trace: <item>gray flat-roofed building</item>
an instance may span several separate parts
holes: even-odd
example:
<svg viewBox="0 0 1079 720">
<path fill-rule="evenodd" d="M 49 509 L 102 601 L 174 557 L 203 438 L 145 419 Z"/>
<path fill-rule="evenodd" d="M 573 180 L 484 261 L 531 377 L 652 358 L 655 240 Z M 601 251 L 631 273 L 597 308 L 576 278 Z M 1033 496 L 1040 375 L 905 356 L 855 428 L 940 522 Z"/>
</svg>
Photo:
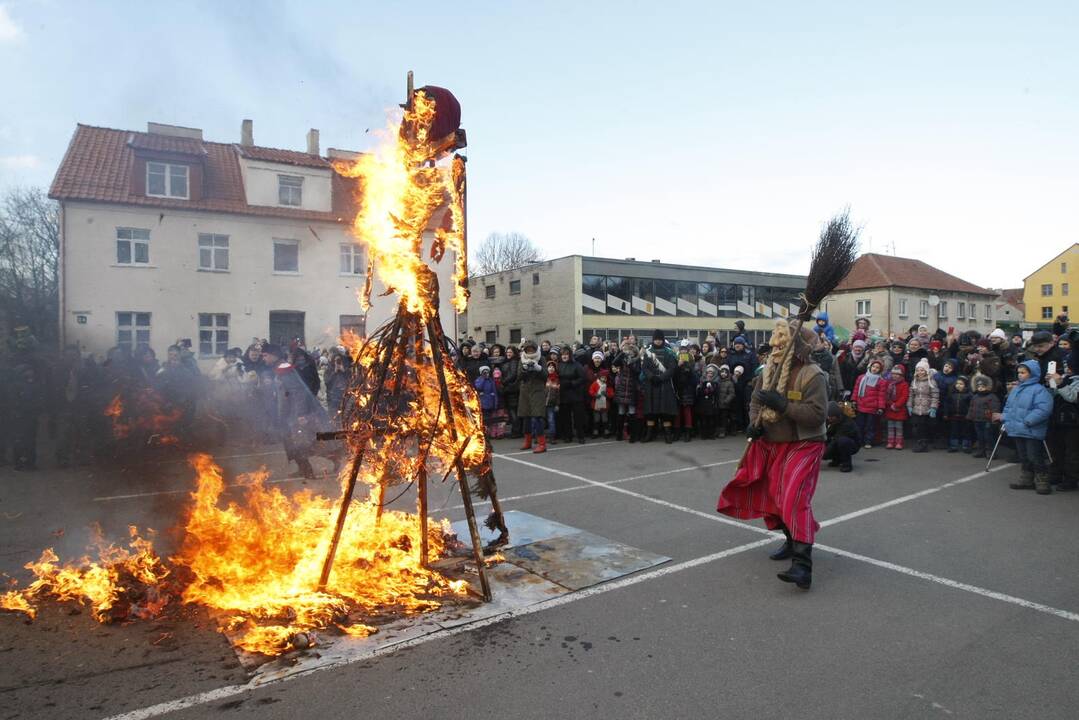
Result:
<svg viewBox="0 0 1079 720">
<path fill-rule="evenodd" d="M 573 255 L 470 279 L 471 296 L 466 314 L 459 326 L 463 336 L 490 343 L 515 344 L 524 338 L 557 342 L 587 341 L 593 334 L 614 342 L 629 334 L 650 336 L 659 327 L 671 339 L 689 338 L 698 342 L 710 334 L 727 344 L 736 332 L 735 321 L 743 320 L 750 343 L 764 343 L 777 317 L 784 317 L 797 310 L 797 299 L 805 286 L 805 276 L 775 273 Z"/>
</svg>

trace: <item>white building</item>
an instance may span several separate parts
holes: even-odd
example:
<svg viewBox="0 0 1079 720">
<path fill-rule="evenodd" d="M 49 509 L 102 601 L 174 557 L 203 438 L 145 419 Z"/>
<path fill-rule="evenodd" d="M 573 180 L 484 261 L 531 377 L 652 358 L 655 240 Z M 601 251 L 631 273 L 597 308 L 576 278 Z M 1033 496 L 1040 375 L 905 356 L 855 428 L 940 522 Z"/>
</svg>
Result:
<svg viewBox="0 0 1079 720">
<path fill-rule="evenodd" d="M 159 354 L 179 339 L 190 339 L 199 359 L 210 361 L 230 347 L 245 347 L 256 337 L 282 343 L 299 336 L 309 347 L 333 345 L 343 330 L 372 331 L 396 309 L 395 297 L 378 297 L 383 289 L 375 282 L 371 310 L 365 317 L 357 297 L 366 280 L 367 264 L 364 246 L 349 234 L 355 211 L 356 183 L 334 172 L 333 162 L 353 159 L 356 154 L 330 149 L 324 158 L 319 151 L 317 129 L 308 133 L 307 153 L 262 147 L 253 144 L 251 121 L 244 120 L 239 144 L 204 142 L 201 130 L 149 123 L 146 133 L 78 125 L 49 193 L 61 206 L 60 293 L 60 329 L 62 341 L 100 355 L 112 347 L 149 345 Z M 448 252 L 437 270 L 442 288 L 450 288 L 453 259 Z M 455 315 L 446 296 L 440 311 L 451 337 Z"/>
</svg>

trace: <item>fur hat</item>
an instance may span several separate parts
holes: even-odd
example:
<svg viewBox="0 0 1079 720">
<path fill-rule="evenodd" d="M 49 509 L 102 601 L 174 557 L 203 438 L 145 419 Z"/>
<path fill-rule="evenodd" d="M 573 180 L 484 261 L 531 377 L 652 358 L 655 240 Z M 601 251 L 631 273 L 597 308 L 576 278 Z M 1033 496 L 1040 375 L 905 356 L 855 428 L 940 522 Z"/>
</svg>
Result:
<svg viewBox="0 0 1079 720">
<path fill-rule="evenodd" d="M 492 369 L 488 366 L 484 365 L 479 368 L 479 373 L 482 374 L 487 373 L 485 374 L 490 374 L 491 370 Z"/>
<path fill-rule="evenodd" d="M 712 370 L 714 374 L 718 377 L 720 373 L 720 367 L 713 363 L 709 363 L 705 368 L 705 372 Z"/>
<path fill-rule="evenodd" d="M 972 381 L 972 387 L 975 389 L 983 387 L 991 391 L 993 383 L 991 379 L 986 375 L 979 372 L 974 374 Z"/>
<path fill-rule="evenodd" d="M 719 365 L 718 368 L 718 375 L 721 376 L 725 375 L 730 376 L 730 370 L 729 366 L 725 365 Z"/>
</svg>

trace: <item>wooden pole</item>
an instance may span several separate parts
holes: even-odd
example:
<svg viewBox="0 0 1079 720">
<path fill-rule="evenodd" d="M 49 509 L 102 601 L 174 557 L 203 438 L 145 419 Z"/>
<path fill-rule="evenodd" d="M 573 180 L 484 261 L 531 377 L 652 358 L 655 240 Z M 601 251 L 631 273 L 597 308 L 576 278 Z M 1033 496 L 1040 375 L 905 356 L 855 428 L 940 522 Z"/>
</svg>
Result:
<svg viewBox="0 0 1079 720">
<path fill-rule="evenodd" d="M 482 544 L 471 496 L 463 463 L 459 457 L 454 460 L 454 464 L 473 548 L 473 552 L 484 600 L 490 603 L 492 595 L 486 572 Z M 452 403 L 445 374 L 442 351 L 443 339 L 437 313 L 427 324 L 427 332 L 437 373 L 451 440 L 456 444 L 458 437 L 454 421 Z"/>
</svg>

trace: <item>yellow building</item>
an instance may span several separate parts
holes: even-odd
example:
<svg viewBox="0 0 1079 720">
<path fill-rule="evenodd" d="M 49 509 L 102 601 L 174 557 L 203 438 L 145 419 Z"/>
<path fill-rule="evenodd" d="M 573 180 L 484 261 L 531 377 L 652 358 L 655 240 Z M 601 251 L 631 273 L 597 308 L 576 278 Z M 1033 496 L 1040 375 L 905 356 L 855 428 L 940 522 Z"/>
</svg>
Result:
<svg viewBox="0 0 1079 720">
<path fill-rule="evenodd" d="M 1024 279 L 1024 287 L 1025 319 L 1028 324 L 1051 325 L 1060 314 L 1070 315 L 1071 290 L 1074 286 L 1079 293 L 1079 243 L 1075 243 Z"/>
</svg>

